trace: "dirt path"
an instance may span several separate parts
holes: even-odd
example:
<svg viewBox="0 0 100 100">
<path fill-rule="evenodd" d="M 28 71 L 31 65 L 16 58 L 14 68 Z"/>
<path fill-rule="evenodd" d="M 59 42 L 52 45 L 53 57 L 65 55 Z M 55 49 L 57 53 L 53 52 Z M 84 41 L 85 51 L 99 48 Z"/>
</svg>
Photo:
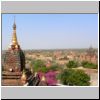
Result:
<svg viewBox="0 0 100 100">
<path fill-rule="evenodd" d="M 91 81 L 89 82 L 91 82 L 91 86 L 98 86 L 98 73 L 93 73 L 89 76 L 91 77 Z"/>
</svg>

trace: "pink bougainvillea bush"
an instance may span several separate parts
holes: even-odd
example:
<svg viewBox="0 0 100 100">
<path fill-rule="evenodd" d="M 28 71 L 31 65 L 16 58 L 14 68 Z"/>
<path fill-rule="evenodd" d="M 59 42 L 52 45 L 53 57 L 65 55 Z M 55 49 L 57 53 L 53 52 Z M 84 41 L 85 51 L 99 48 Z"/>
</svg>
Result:
<svg viewBox="0 0 100 100">
<path fill-rule="evenodd" d="M 49 86 L 55 86 L 57 82 L 56 78 L 56 74 L 55 71 L 50 71 L 46 73 L 40 72 L 38 72 L 39 77 L 41 80 L 42 76 L 45 76 L 46 80 L 46 82 L 48 85 Z"/>
<path fill-rule="evenodd" d="M 47 83 L 49 86 L 53 86 L 54 85 L 55 86 L 57 82 L 56 78 L 56 74 L 55 71 L 50 71 L 45 74 L 45 75 Z"/>
</svg>

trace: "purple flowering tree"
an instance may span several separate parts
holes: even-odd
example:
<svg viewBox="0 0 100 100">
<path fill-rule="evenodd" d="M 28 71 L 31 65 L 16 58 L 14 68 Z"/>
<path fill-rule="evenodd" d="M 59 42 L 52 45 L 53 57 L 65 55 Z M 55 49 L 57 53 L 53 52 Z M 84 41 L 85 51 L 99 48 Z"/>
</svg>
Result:
<svg viewBox="0 0 100 100">
<path fill-rule="evenodd" d="M 56 85 L 57 81 L 56 79 L 56 75 L 55 71 L 50 71 L 45 74 L 47 84 L 50 86 Z"/>
</svg>

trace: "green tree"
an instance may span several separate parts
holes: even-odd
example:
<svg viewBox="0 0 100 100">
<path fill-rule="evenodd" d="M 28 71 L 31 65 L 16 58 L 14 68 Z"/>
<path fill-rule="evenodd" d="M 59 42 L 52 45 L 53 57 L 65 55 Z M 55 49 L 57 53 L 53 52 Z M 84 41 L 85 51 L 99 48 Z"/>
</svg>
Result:
<svg viewBox="0 0 100 100">
<path fill-rule="evenodd" d="M 30 66 L 31 64 L 31 68 L 33 68 L 33 71 L 36 72 L 40 71 L 41 70 L 47 70 L 43 67 L 46 67 L 43 61 L 41 60 L 32 60 Z"/>
<path fill-rule="evenodd" d="M 59 66 L 56 64 L 51 65 L 48 69 L 50 70 L 57 71 Z"/>
<path fill-rule="evenodd" d="M 91 68 L 95 69 L 99 67 L 98 66 L 97 64 L 93 64 L 93 63 L 86 61 L 84 61 L 81 63 L 84 68 Z"/>
<path fill-rule="evenodd" d="M 35 68 L 36 67 L 40 67 L 45 66 L 44 62 L 41 60 L 35 60 L 34 63 Z"/>
<path fill-rule="evenodd" d="M 65 70 L 61 73 L 58 75 L 58 79 L 60 79 L 62 83 L 62 84 L 67 85 L 69 85 L 74 86 L 72 85 L 79 86 L 86 86 L 90 85 L 90 81 L 89 83 L 90 79 L 90 78 L 86 73 L 85 75 L 84 71 L 80 70 L 66 69 L 68 70 Z"/>
<path fill-rule="evenodd" d="M 78 62 L 73 60 L 71 61 L 70 61 L 65 65 L 69 68 L 74 68 L 78 67 Z"/>
<path fill-rule="evenodd" d="M 40 67 L 38 71 L 40 71 L 44 73 L 48 72 L 48 67 L 47 69 L 44 65 L 43 67 Z"/>
</svg>

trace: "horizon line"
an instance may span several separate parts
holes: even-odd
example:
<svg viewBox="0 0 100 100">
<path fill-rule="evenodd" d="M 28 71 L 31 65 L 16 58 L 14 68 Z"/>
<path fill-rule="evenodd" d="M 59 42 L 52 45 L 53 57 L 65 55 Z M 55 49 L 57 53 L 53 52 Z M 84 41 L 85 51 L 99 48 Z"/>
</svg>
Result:
<svg viewBox="0 0 100 100">
<path fill-rule="evenodd" d="M 91 47 L 85 47 L 87 48 L 53 48 L 49 49 L 51 48 L 44 49 L 46 48 L 34 49 L 35 48 L 31 49 L 32 48 L 28 49 L 20 49 L 23 50 L 62 50 L 75 49 L 89 49 Z M 94 49 L 98 49 L 98 47 L 92 47 Z M 4 50 L 9 50 L 7 49 L 1 49 Z"/>
</svg>

